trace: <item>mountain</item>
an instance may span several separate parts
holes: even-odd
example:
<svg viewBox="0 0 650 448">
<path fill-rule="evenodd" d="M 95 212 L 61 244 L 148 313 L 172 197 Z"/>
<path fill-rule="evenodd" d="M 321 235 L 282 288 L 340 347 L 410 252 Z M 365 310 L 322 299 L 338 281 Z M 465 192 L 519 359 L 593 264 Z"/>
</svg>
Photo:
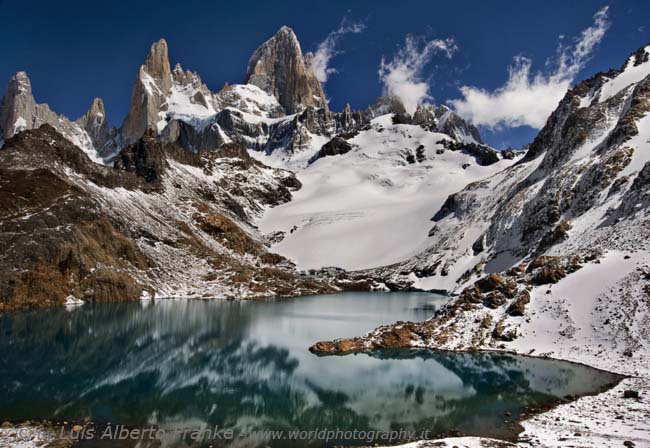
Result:
<svg viewBox="0 0 650 448">
<path fill-rule="evenodd" d="M 303 57 L 300 45 L 294 32 L 291 28 L 283 26 L 276 34 L 256 49 L 249 61 L 246 76 L 246 83 L 258 86 L 267 93 L 276 97 L 288 115 L 293 114 L 305 107 L 323 108 L 328 111 L 327 101 L 324 92 L 311 67 L 312 55 Z"/>
<path fill-rule="evenodd" d="M 0 309 L 61 305 L 71 298 L 85 301 L 130 300 L 151 296 L 214 297 L 251 297 L 306 294 L 333 291 L 334 287 L 324 282 L 298 276 L 289 260 L 269 252 L 253 223 L 267 208 L 290 200 L 292 192 L 301 185 L 290 172 L 269 168 L 250 158 L 244 148 L 235 144 L 225 145 L 215 152 L 198 155 L 176 145 L 162 142 L 150 131 L 120 152 L 112 168 L 93 163 L 84 152 L 59 134 L 52 126 L 46 124 L 37 129 L 23 131 L 8 139 L 0 153 L 0 239 L 4 248 L 0 261 Z"/>
<path fill-rule="evenodd" d="M 119 130 L 108 126 L 103 100 L 96 98 L 84 115 L 73 121 L 36 102 L 28 76 L 20 71 L 9 80 L 0 111 L 0 245 L 0 310 L 64 305 L 69 302 L 148 299 L 152 297 L 247 298 L 317 294 L 352 289 L 368 289 L 448 292 L 451 299 L 425 322 L 401 322 L 381 327 L 361 337 L 319 342 L 311 348 L 318 355 L 413 346 L 457 351 L 498 350 L 566 359 L 636 377 L 623 380 L 622 386 L 650 392 L 650 96 L 650 45 L 633 52 L 620 68 L 596 75 L 570 88 L 526 151 L 498 151 L 483 143 L 479 130 L 445 106 L 421 105 L 409 116 L 398 97 L 383 97 L 365 109 L 330 111 L 324 93 L 293 31 L 285 26 L 251 55 L 244 84 L 231 84 L 213 93 L 196 73 L 170 65 L 166 40 L 154 42 L 135 79 L 129 113 Z M 566 438 L 551 430 L 558 420 L 546 416 L 524 422 L 527 431 L 549 433 L 554 445 Z M 631 405 L 602 406 L 587 396 L 576 407 L 595 409 L 614 423 Z M 596 434 L 601 424 L 579 430 Z"/>
<path fill-rule="evenodd" d="M 650 388 L 650 228 L 650 46 L 644 46 L 630 56 L 620 69 L 599 73 L 569 90 L 522 158 L 496 175 L 471 183 L 449 197 L 433 216 L 428 248 L 412 258 L 391 266 L 355 273 L 395 289 L 420 289 L 443 288 L 453 292 L 449 301 L 424 322 L 400 322 L 380 327 L 362 336 L 316 343 L 309 349 L 320 355 L 410 347 L 452 351 L 502 351 L 574 361 L 628 376 L 610 391 L 563 405 L 540 415 L 525 418 L 519 440 L 527 446 L 641 446 L 649 444 L 643 421 L 647 408 L 627 396 L 648 396 Z"/>
<path fill-rule="evenodd" d="M 598 74 L 580 83 L 568 91 L 531 145 L 526 155 L 511 166 L 487 178 L 472 183 L 450 196 L 434 215 L 427 249 L 404 262 L 363 273 L 387 284 L 426 289 L 434 287 L 455 291 L 458 295 L 425 322 L 384 326 L 360 338 L 319 343 L 312 350 L 325 353 L 402 346 L 420 346 L 456 350 L 497 349 L 540 354 L 578 361 L 628 374 L 641 374 L 649 364 L 650 342 L 646 329 L 650 318 L 650 182 L 650 45 L 633 53 L 620 69 Z"/>
<path fill-rule="evenodd" d="M 103 102 L 98 97 L 76 122 L 52 112 L 47 105 L 36 103 L 28 77 L 22 71 L 13 76 L 3 97 L 1 112 L 4 146 L 0 154 L 3 205 L 0 225 L 7 249 L 0 262 L 5 268 L 0 288 L 2 309 L 62 304 L 70 297 L 86 301 L 137 299 L 141 296 L 218 296 L 245 297 L 306 294 L 351 287 L 373 288 L 373 281 L 349 281 L 339 271 L 316 278 L 300 276 L 293 262 L 268 248 L 300 258 L 291 247 L 311 247 L 321 263 L 300 263 L 300 267 L 319 268 L 324 263 L 349 268 L 370 267 L 411 257 L 426 240 L 426 219 L 432 194 L 440 199 L 470 181 L 488 176 L 515 162 L 481 143 L 478 132 L 448 109 L 423 106 L 411 118 L 397 98 L 382 98 L 364 110 L 329 111 L 321 86 L 310 67 L 312 55 L 303 56 L 295 33 L 285 26 L 253 53 L 246 84 L 227 85 L 217 93 L 211 92 L 196 73 L 170 64 L 166 40 L 154 42 L 136 76 L 128 115 L 119 129 L 109 127 Z M 393 240 L 372 263 L 360 259 L 347 264 L 342 258 L 326 258 L 327 246 L 347 245 L 362 234 Z M 302 185 L 290 168 L 309 184 L 298 200 L 292 200 Z M 320 204 L 320 213 L 304 213 L 305 203 Z M 418 229 L 405 233 L 399 224 L 410 219 Z M 348 202 L 335 199 L 347 189 Z M 367 226 L 374 226 L 378 233 L 367 233 Z M 356 185 L 343 178 L 356 179 Z"/>
<path fill-rule="evenodd" d="M 145 62 L 140 68 L 135 81 L 131 99 L 129 112 L 120 129 L 120 133 L 124 143 L 128 144 L 137 140 L 150 128 L 156 129 L 160 134 L 171 120 L 179 120 L 200 127 L 204 121 L 215 115 L 219 107 L 218 101 L 214 95 L 194 72 L 186 71 L 178 64 L 171 71 L 169 59 L 167 42 L 162 38 L 151 46 Z"/>
<path fill-rule="evenodd" d="M 311 151 L 293 155 L 292 164 L 304 186 L 291 201 L 268 211 L 260 221 L 260 229 L 265 233 L 282 232 L 283 239 L 272 246 L 273 250 L 295 261 L 300 269 L 316 269 L 328 266 L 335 266 L 350 270 L 365 269 L 388 265 L 408 259 L 428 247 L 431 213 L 443 204 L 448 195 L 470 183 L 490 176 L 515 163 L 516 158 L 505 159 L 502 154 L 485 147 L 485 154 L 478 145 L 462 143 L 448 135 L 429 128 L 438 129 L 433 118 L 422 125 L 412 124 L 410 117 L 387 114 L 373 119 L 362 129 L 347 135 L 335 137 L 315 153 Z M 283 160 L 263 156 L 258 158 L 282 166 Z"/>
<path fill-rule="evenodd" d="M 114 131 L 107 128 L 105 121 L 105 114 L 101 99 L 95 99 L 88 112 L 75 122 L 53 112 L 47 104 L 38 104 L 33 96 L 31 82 L 26 73 L 21 71 L 16 73 L 9 81 L 0 106 L 0 141 L 5 140 L 24 130 L 35 129 L 44 124 L 52 126 L 72 143 L 81 148 L 95 161 L 101 163 L 100 150 L 110 145 L 111 136 Z"/>
<path fill-rule="evenodd" d="M 56 114 L 45 104 L 36 104 L 29 80 L 24 72 L 19 72 L 11 79 L 4 95 L 0 120 L 3 140 L 13 136 L 17 130 L 34 129 L 45 123 L 50 124 L 70 141 L 86 151 L 92 160 L 110 165 L 122 148 L 136 141 L 152 128 L 163 141 L 176 143 L 192 151 L 210 151 L 232 142 L 243 144 L 249 149 L 273 156 L 268 160 L 290 167 L 304 167 L 309 159 L 329 140 L 341 134 L 351 135 L 369 124 L 371 120 L 381 115 L 393 113 L 435 132 L 442 132 L 463 143 L 482 143 L 478 131 L 444 106 L 436 108 L 429 106 L 418 109 L 413 118 L 407 117 L 400 101 L 395 98 L 381 98 L 372 106 L 362 110 L 352 110 L 349 106 L 339 113 L 329 110 L 324 92 L 311 67 L 313 55 L 308 53 L 303 56 L 296 34 L 289 27 L 282 27 L 275 35 L 260 46 L 251 56 L 246 76 L 246 84 L 227 85 L 215 94 L 204 84 L 197 73 L 183 69 L 180 63 L 171 68 L 166 40 L 161 39 L 152 45 L 135 78 L 128 114 L 119 129 L 109 127 L 102 100 L 95 98 L 88 112 L 75 121 Z"/>
<path fill-rule="evenodd" d="M 514 163 L 516 154 L 502 154 L 482 144 L 477 130 L 445 107 L 421 106 L 411 118 L 396 97 L 381 98 L 364 110 L 329 111 L 321 86 L 311 69 L 311 54 L 303 55 L 293 30 L 284 27 L 252 54 L 246 84 L 228 85 L 214 94 L 196 73 L 170 64 L 166 40 L 154 42 L 136 76 L 128 114 L 119 130 L 108 126 L 103 100 L 96 98 L 85 114 L 73 122 L 35 101 L 27 74 L 20 72 L 13 76 L 3 97 L 1 116 L 4 144 L 0 160 L 4 175 L 3 193 L 7 209 L 0 221 L 10 249 L 0 262 L 19 268 L 2 283 L 5 308 L 63 303 L 68 296 L 89 300 L 134 299 L 143 294 L 247 297 L 332 290 L 341 287 L 340 279 L 325 274 L 321 282 L 301 278 L 289 257 L 299 260 L 299 268 L 318 268 L 329 265 L 352 269 L 374 267 L 407 259 L 422 249 L 427 239 L 427 220 L 433 196 L 440 204 L 449 193 L 473 180 L 484 178 Z M 331 247 L 356 247 L 358 256 L 350 258 L 350 251 L 331 251 Z M 298 194 L 301 182 L 285 168 L 296 170 L 308 187 Z M 372 243 L 374 237 L 393 242 L 383 246 Z M 310 247 L 312 260 L 306 262 L 301 252 Z M 55 294 L 45 294 L 49 283 L 56 285 Z M 405 233 L 402 222 L 412 222 L 414 227 Z M 347 191 L 348 201 L 338 201 L 337 196 Z M 304 211 L 319 203 L 319 212 Z M 252 274 L 259 267 L 266 275 Z M 375 283 L 359 280 L 367 288 Z"/>
</svg>

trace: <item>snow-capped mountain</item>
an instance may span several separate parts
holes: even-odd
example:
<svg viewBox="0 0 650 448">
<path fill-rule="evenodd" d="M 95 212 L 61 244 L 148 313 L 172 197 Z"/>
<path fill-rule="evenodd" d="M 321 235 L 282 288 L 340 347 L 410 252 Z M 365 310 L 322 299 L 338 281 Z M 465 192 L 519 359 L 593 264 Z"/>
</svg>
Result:
<svg viewBox="0 0 650 448">
<path fill-rule="evenodd" d="M 502 271 L 532 256 L 547 254 L 585 253 L 595 249 L 631 249 L 645 231 L 647 200 L 644 196 L 646 163 L 650 160 L 650 146 L 646 113 L 650 108 L 648 97 L 649 74 L 648 47 L 644 47 L 631 56 L 621 69 L 599 74 L 577 85 L 567 93 L 529 148 L 525 156 L 513 166 L 483 181 L 473 183 L 449 197 L 432 218 L 429 248 L 393 271 L 412 271 L 414 267 L 424 268 L 430 274 L 416 280 L 415 285 L 433 284 L 453 290 L 472 275 Z M 443 269 L 448 275 L 440 279 Z"/>
<path fill-rule="evenodd" d="M 255 51 L 249 63 L 245 84 L 228 85 L 214 94 L 195 73 L 176 65 L 172 70 L 165 39 L 154 42 L 136 76 L 128 114 L 120 128 L 109 128 L 103 102 L 96 98 L 88 112 L 74 122 L 35 102 L 27 75 L 19 71 L 11 80 L 2 101 L 3 177 L 7 198 L 17 195 L 26 199 L 11 204 L 2 220 L 3 235 L 11 235 L 2 263 L 19 268 L 3 287 L 6 307 L 62 303 L 69 296 L 89 300 L 136 297 L 141 294 L 245 297 L 274 294 L 297 294 L 336 289 L 340 278 L 320 282 L 297 276 L 293 261 L 267 251 L 267 246 L 297 260 L 301 267 L 333 266 L 364 269 L 407 259 L 422 250 L 427 240 L 428 216 L 447 195 L 471 181 L 488 176 L 515 162 L 515 153 L 500 153 L 482 144 L 478 131 L 445 107 L 421 106 L 411 118 L 397 98 L 382 98 L 365 110 L 329 111 L 324 93 L 311 68 L 311 56 L 303 54 L 294 32 L 285 26 Z M 37 291 L 53 282 L 57 293 L 46 297 Z M 116 241 L 92 255 L 90 247 L 108 240 Z M 307 247 L 312 247 L 311 259 L 303 257 Z M 264 274 L 248 271 L 256 265 Z M 29 295 L 21 285 L 32 285 Z M 303 184 L 303 192 L 290 201 Z M 289 200 L 291 207 L 278 207 Z"/>
<path fill-rule="evenodd" d="M 427 247 L 431 225 L 429 219 L 450 194 L 471 182 L 490 176 L 515 162 L 515 158 L 505 159 L 495 151 L 488 152 L 493 158 L 483 157 L 481 152 L 470 153 L 470 146 L 464 146 L 447 134 L 428 130 L 419 125 L 395 123 L 393 113 L 377 117 L 355 135 L 347 139 L 337 137 L 323 146 L 314 156 L 312 150 L 293 155 L 294 166 L 306 166 L 297 171 L 303 187 L 291 201 L 266 213 L 259 226 L 264 233 L 282 232 L 283 239 L 271 248 L 296 262 L 301 269 L 312 269 L 327 266 L 335 266 L 353 270 L 389 265 L 412 257 Z M 259 160 L 269 159 L 257 156 Z"/>
<path fill-rule="evenodd" d="M 322 88 L 292 29 L 283 27 L 253 53 L 247 69 L 246 84 L 231 84 L 215 94 L 204 84 L 198 74 L 170 64 L 166 40 L 154 43 L 136 76 L 129 113 L 119 129 L 108 128 L 102 100 L 96 99 L 87 113 L 75 122 L 53 113 L 48 106 L 35 103 L 28 77 L 21 71 L 11 79 L 2 104 L 2 131 L 7 144 L 17 132 L 37 128 L 45 122 L 94 160 L 122 169 L 142 170 L 151 160 L 140 139 L 145 137 L 198 156 L 238 148 L 233 157 L 242 158 L 244 150 L 262 164 L 297 172 L 293 186 L 303 185 L 292 201 L 245 219 L 249 226 L 260 226 L 257 241 L 270 241 L 273 249 L 306 269 L 334 266 L 354 270 L 375 268 L 360 274 L 398 287 L 457 290 L 483 273 L 500 272 L 521 261 L 540 254 L 581 253 L 594 248 L 622 247 L 615 237 L 619 224 L 644 207 L 644 132 L 643 118 L 645 103 L 644 81 L 648 71 L 647 48 L 634 53 L 622 68 L 589 79 L 569 91 L 525 155 L 510 151 L 499 152 L 483 144 L 479 131 L 445 106 L 420 105 L 411 117 L 397 98 L 382 98 L 364 110 L 330 111 Z"/>
<path fill-rule="evenodd" d="M 399 322 L 377 328 L 361 337 L 320 342 L 310 349 L 319 354 L 340 353 L 402 347 L 421 347 L 457 351 L 498 350 L 574 361 L 629 376 L 609 392 L 558 407 L 550 412 L 525 419 L 519 446 L 587 446 L 592 447 L 645 446 L 649 443 L 646 419 L 647 405 L 628 396 L 648 396 L 650 388 L 650 204 L 650 46 L 642 47 L 628 58 L 620 69 L 598 74 L 569 90 L 521 160 L 495 174 L 470 184 L 450 196 L 433 216 L 427 250 L 404 262 L 362 273 L 395 288 L 443 288 L 457 293 L 425 322 Z"/>
<path fill-rule="evenodd" d="M 620 69 L 598 74 L 568 91 L 522 159 L 494 175 L 472 183 L 450 196 L 432 218 L 428 249 L 404 262 L 365 273 L 390 284 L 426 289 L 443 288 L 459 293 L 428 320 L 420 323 L 400 323 L 379 328 L 363 337 L 315 344 L 313 351 L 329 353 L 390 347 L 413 346 L 455 350 L 501 349 L 573 360 L 630 375 L 648 375 L 650 340 L 647 330 L 650 316 L 650 125 L 650 45 L 632 54 Z M 635 386 L 649 390 L 646 379 Z"/>
</svg>

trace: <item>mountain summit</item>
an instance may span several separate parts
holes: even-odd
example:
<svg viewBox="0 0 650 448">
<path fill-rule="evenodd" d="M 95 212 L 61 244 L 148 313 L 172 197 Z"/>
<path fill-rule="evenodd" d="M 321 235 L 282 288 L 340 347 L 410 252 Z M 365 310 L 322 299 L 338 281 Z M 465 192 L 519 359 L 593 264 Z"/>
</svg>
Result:
<svg viewBox="0 0 650 448">
<path fill-rule="evenodd" d="M 121 128 L 121 132 L 127 144 L 133 142 L 143 135 L 149 126 L 154 125 L 159 121 L 158 115 L 167 97 L 171 92 L 172 81 L 167 44 L 163 38 L 151 45 L 145 64 L 140 67 L 136 78 L 132 94 L 129 112 Z"/>
<path fill-rule="evenodd" d="M 309 106 L 328 109 L 326 98 L 321 86 L 309 64 L 310 58 L 306 60 L 303 56 L 299 42 L 293 30 L 284 25 L 274 36 L 257 48 L 249 60 L 246 78 L 246 83 L 256 85 L 267 93 L 276 97 L 287 113 L 295 113 L 303 107 Z"/>
</svg>

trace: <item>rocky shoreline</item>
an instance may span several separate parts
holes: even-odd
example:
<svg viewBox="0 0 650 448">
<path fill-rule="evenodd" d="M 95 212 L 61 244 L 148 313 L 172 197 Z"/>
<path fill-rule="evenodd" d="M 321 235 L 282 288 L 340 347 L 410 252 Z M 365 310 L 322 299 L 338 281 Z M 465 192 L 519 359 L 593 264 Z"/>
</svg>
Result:
<svg viewBox="0 0 650 448">
<path fill-rule="evenodd" d="M 413 348 L 460 352 L 495 351 L 576 362 L 605 371 L 622 375 L 619 383 L 594 395 L 573 398 L 569 401 L 527 415 L 517 422 L 520 427 L 518 436 L 506 441 L 516 443 L 522 447 L 567 447 L 576 445 L 590 447 L 650 446 L 650 371 L 647 354 L 643 348 L 644 332 L 637 333 L 628 328 L 619 308 L 607 309 L 602 290 L 618 297 L 616 303 L 632 300 L 637 314 L 647 312 L 642 298 L 647 288 L 648 257 L 643 253 L 631 254 L 611 252 L 603 254 L 594 253 L 584 257 L 539 257 L 502 273 L 486 275 L 468 286 L 430 319 L 423 322 L 403 322 L 382 326 L 360 337 L 318 342 L 309 349 L 318 356 L 364 353 L 375 356 L 388 349 Z M 583 294 L 572 302 L 557 298 L 595 281 L 599 282 L 602 289 L 597 292 Z M 589 329 L 577 326 L 577 319 L 593 315 L 591 306 L 598 311 L 597 321 L 589 324 Z M 449 442 L 431 441 L 406 446 L 421 448 L 429 446 L 454 446 L 453 437 Z M 540 310 L 559 316 L 552 323 L 540 316 Z M 484 446 L 480 438 L 472 438 L 467 447 Z M 565 319 L 573 325 L 568 327 L 560 324 L 557 331 L 552 325 Z M 614 345 L 602 357 L 604 340 Z M 579 331 L 586 332 L 584 342 L 575 340 Z M 610 339 L 606 333 L 614 332 Z M 615 330 L 621 324 L 622 331 Z"/>
</svg>

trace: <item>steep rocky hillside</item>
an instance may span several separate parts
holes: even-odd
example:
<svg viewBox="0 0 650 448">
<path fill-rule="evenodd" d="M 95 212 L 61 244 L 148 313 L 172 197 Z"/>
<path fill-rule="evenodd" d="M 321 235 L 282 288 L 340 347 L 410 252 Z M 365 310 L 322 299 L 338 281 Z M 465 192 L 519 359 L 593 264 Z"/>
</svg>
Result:
<svg viewBox="0 0 650 448">
<path fill-rule="evenodd" d="M 0 153 L 0 239 L 4 249 L 1 257 L 0 308 L 5 309 L 62 304 L 75 301 L 132 300 L 150 296 L 227 297 L 237 298 L 314 293 L 334 290 L 329 285 L 297 276 L 290 261 L 269 252 L 252 222 L 267 208 L 290 200 L 292 191 L 300 186 L 293 174 L 282 170 L 269 168 L 249 157 L 245 149 L 237 145 L 225 145 L 217 151 L 198 155 L 172 144 L 161 143 L 150 133 L 121 151 L 113 168 L 93 163 L 84 152 L 70 143 L 47 124 L 36 130 L 24 131 L 9 139 Z"/>
</svg>

